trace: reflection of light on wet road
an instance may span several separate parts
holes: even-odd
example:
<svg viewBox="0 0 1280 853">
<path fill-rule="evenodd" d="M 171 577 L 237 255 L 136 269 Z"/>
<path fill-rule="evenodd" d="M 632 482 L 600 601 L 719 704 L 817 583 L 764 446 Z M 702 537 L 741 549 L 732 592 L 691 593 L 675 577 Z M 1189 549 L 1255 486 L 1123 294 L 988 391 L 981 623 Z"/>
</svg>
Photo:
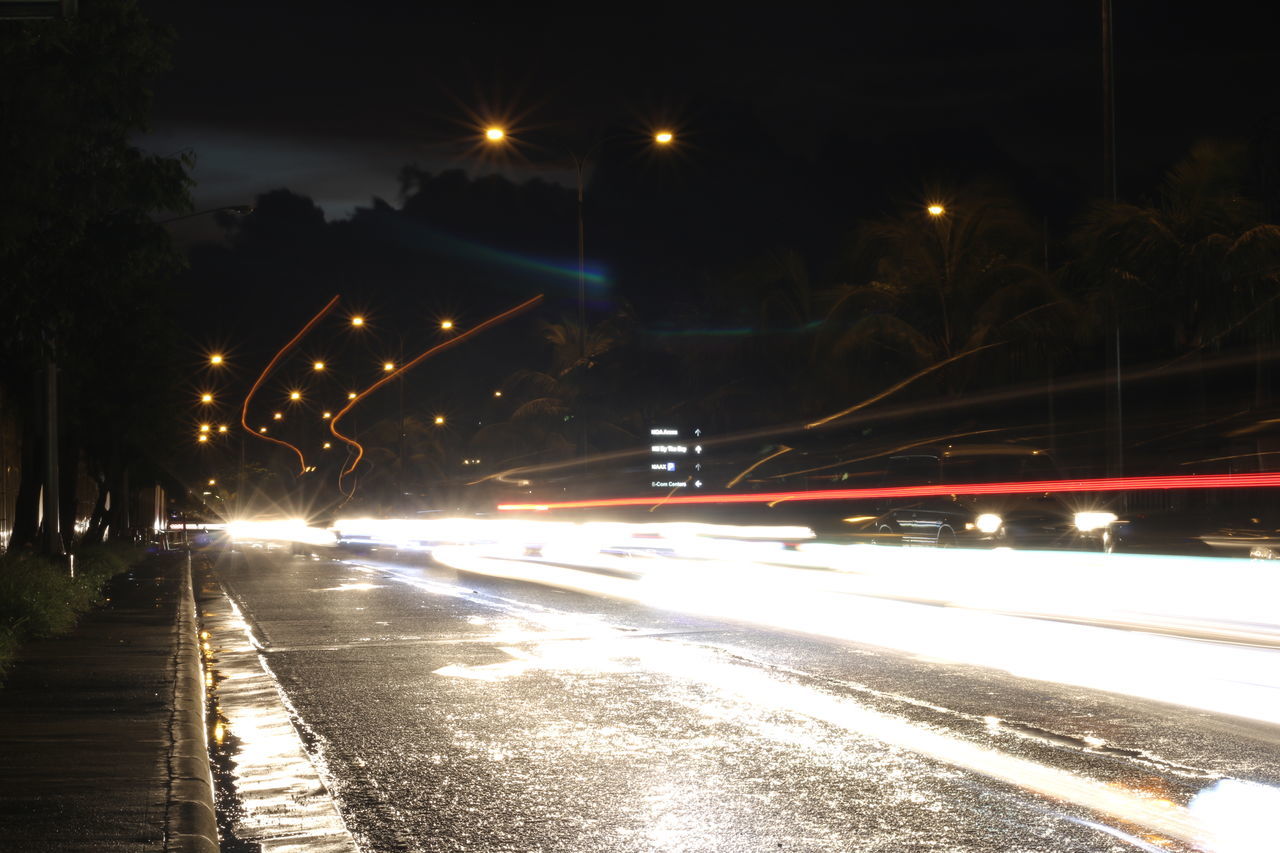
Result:
<svg viewBox="0 0 1280 853">
<path fill-rule="evenodd" d="M 1093 688 L 1280 724 L 1280 630 L 1273 603 L 1280 599 L 1280 574 L 1268 563 L 1244 560 L 1055 552 L 913 549 L 812 542 L 807 529 L 676 523 L 647 524 L 542 522 L 517 519 L 470 519 L 343 519 L 330 531 L 305 530 L 297 541 L 345 541 L 431 551 L 436 560 L 460 569 L 635 601 L 662 608 L 882 646 L 933 659 L 997 668 L 1023 677 Z M 293 527 L 271 523 L 262 530 L 284 538 Z"/>
<path fill-rule="evenodd" d="M 583 525 L 518 522 L 450 524 L 443 519 L 430 529 L 403 522 L 397 534 L 410 537 L 396 549 L 430 549 L 435 560 L 455 569 L 633 601 L 669 610 L 896 649 L 927 659 L 991 667 L 1029 678 L 1099 689 L 1280 724 L 1280 631 L 1273 609 L 1280 596 L 1280 574 L 1252 561 L 1004 551 L 943 551 L 801 543 L 759 530 L 740 536 L 713 528 L 662 530 L 660 525 Z M 1220 800 L 1196 798 L 1194 808 L 1013 755 L 750 668 L 700 656 L 685 645 L 600 632 L 584 624 L 552 624 L 567 616 L 530 607 L 519 615 L 566 636 L 576 633 L 591 640 L 509 640 L 500 647 L 509 659 L 495 664 L 442 667 L 436 674 L 482 681 L 516 678 L 535 670 L 592 671 L 626 662 L 715 689 L 735 702 L 707 702 L 703 712 L 722 715 L 743 704 L 757 710 L 748 724 L 761 727 L 762 708 L 806 717 L 1109 816 L 1121 826 L 1149 829 L 1140 839 L 1112 826 L 1105 831 L 1135 846 L 1164 844 L 1166 839 L 1225 853 L 1262 849 L 1276 836 L 1273 806 L 1244 821 L 1244 804 L 1278 792 L 1265 786 L 1223 787 Z M 396 578 L 433 592 L 459 596 L 458 589 L 428 579 Z M 385 535 L 372 524 L 361 536 Z"/>
<path fill-rule="evenodd" d="M 1067 553 L 914 549 L 812 544 L 785 551 L 779 541 L 722 541 L 705 534 L 638 539 L 615 525 L 612 554 L 599 527 L 583 533 L 586 542 L 576 540 L 564 524 L 541 535 L 526 523 L 515 542 L 491 534 L 488 542 L 435 547 L 433 557 L 454 568 L 630 600 L 668 609 L 893 648 L 926 658 L 998 668 L 1023 677 L 1099 689 L 1280 724 L 1280 630 L 1271 603 L 1280 599 L 1280 575 L 1268 564 L 1244 560 Z M 534 551 L 541 557 L 526 557 L 529 541 L 546 541 Z M 730 543 L 734 559 L 713 558 Z M 645 557 L 617 555 L 635 551 L 642 541 Z"/>
<path fill-rule="evenodd" d="M 698 711 L 707 716 L 776 738 L 815 753 L 824 751 L 824 730 L 787 725 L 785 719 L 798 716 L 998 780 L 1074 806 L 1086 808 L 1127 825 L 1144 827 L 1188 845 L 1208 845 L 1214 823 L 1200 819 L 1190 810 L 1158 795 L 1105 782 L 994 749 L 949 733 L 870 708 L 846 696 L 835 695 L 760 668 L 730 660 L 710 649 L 649 637 L 630 637 L 598 621 L 594 638 L 531 643 L 527 648 L 504 647 L 512 661 L 475 667 L 449 666 L 436 670 L 437 675 L 489 681 L 518 677 L 536 669 L 587 672 L 636 670 L 656 673 L 700 687 Z M 682 820 L 682 815 L 696 822 L 697 814 L 686 814 L 659 791 L 650 791 L 658 817 L 650 827 L 650 840 L 663 850 L 663 840 L 686 843 L 697 836 L 697 827 Z M 1137 840 L 1112 827 L 1097 825 L 1097 829 L 1132 842 Z M 1234 853 L 1246 849 L 1216 843 L 1207 849 Z"/>
<path fill-rule="evenodd" d="M 1189 804 L 1189 810 L 1207 830 L 1212 841 L 1211 848 L 1218 853 L 1249 853 L 1280 848 L 1280 790 L 1272 787 L 1231 779 L 1224 779 L 1198 793 Z"/>
<path fill-rule="evenodd" d="M 215 737 L 220 744 L 229 733 L 236 739 L 237 750 L 232 756 L 235 787 L 244 811 L 233 819 L 236 837 L 271 850 L 321 850 L 334 853 L 355 853 L 357 848 L 301 744 L 289 714 L 283 706 L 274 681 L 265 670 L 247 624 L 228 600 L 220 596 L 201 603 L 201 619 L 215 647 L 218 709 L 227 722 L 218 721 Z"/>
<path fill-rule="evenodd" d="M 367 591 L 382 588 L 381 585 L 365 582 L 358 582 L 354 583 L 343 583 L 333 587 L 322 588 L 314 591 L 321 592 Z"/>
</svg>

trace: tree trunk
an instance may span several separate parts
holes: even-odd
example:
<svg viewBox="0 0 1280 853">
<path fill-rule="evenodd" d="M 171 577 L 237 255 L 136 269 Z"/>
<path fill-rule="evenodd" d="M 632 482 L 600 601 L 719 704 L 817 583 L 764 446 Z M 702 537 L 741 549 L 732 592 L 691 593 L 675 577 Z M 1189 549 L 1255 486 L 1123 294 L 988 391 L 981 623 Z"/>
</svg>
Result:
<svg viewBox="0 0 1280 853">
<path fill-rule="evenodd" d="M 78 503 L 77 498 L 80 467 L 80 455 L 78 446 L 73 441 L 70 430 L 65 430 L 62 434 L 60 457 L 59 489 L 60 511 L 60 530 L 65 550 L 70 553 L 73 549 L 76 529 Z"/>
<path fill-rule="evenodd" d="M 106 507 L 108 492 L 106 476 L 95 477 L 98 488 L 96 500 L 90 518 L 89 524 L 81 541 L 82 546 L 90 546 L 102 544 L 108 520 Z"/>
<path fill-rule="evenodd" d="M 132 532 L 129 508 L 130 500 L 127 464 L 120 463 L 115 468 L 110 490 L 111 502 L 109 540 L 115 542 L 125 542 L 132 541 Z"/>
<path fill-rule="evenodd" d="M 38 543 L 39 531 L 39 513 L 41 490 L 43 484 L 42 445 L 42 434 L 41 423 L 32 411 L 24 411 L 21 421 L 21 440 L 19 484 L 16 496 L 13 529 L 9 547 L 13 549 L 26 547 Z"/>
</svg>

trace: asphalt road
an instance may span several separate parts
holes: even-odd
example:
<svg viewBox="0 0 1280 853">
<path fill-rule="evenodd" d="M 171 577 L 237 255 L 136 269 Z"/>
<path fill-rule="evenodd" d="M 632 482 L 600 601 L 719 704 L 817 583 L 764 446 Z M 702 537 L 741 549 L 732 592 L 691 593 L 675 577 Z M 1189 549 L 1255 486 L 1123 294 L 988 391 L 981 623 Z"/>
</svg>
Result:
<svg viewBox="0 0 1280 853">
<path fill-rule="evenodd" d="M 1280 787 L 1280 728 L 1269 724 L 920 657 L 877 647 L 722 621 L 571 590 L 453 570 L 419 557 L 388 559 L 377 553 L 333 558 L 251 549 L 221 556 L 204 590 L 204 610 L 225 592 L 249 625 L 255 656 L 281 693 L 262 690 L 226 723 L 240 815 L 281 815 L 298 796 L 263 795 L 262 779 L 236 777 L 236 767 L 249 767 L 266 706 L 282 699 L 352 838 L 365 851 L 1107 851 L 1203 849 L 1204 815 L 1235 826 L 1214 843 L 1219 851 L 1280 849 L 1277 831 L 1241 839 L 1236 780 Z M 1274 792 L 1245 784 L 1246 795 Z"/>
</svg>

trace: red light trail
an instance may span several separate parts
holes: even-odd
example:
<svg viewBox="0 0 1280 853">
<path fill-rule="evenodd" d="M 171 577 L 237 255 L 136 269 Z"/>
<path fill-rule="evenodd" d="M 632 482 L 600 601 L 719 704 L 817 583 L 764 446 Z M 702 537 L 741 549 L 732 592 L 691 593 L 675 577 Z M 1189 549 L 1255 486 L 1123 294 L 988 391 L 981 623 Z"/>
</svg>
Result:
<svg viewBox="0 0 1280 853">
<path fill-rule="evenodd" d="M 1280 487 L 1280 473 L 1259 473 L 1255 474 L 1178 475 L 1013 482 L 977 483 L 759 493 L 685 495 L 661 499 L 650 497 L 634 497 L 533 504 L 499 504 L 496 509 L 504 511 L 574 509 L 656 505 L 776 503 L 780 502 L 852 500 L 879 498 L 1006 494 L 1103 492 L 1143 490 Z"/>
</svg>

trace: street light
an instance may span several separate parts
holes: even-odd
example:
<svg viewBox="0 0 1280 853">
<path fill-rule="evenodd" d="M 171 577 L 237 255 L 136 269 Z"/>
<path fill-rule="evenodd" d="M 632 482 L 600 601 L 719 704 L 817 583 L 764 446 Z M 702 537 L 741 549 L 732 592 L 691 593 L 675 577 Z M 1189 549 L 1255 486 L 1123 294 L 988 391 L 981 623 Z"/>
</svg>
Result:
<svg viewBox="0 0 1280 853">
<path fill-rule="evenodd" d="M 225 425 L 220 425 L 218 428 L 218 432 L 221 434 L 226 434 L 228 431 L 228 427 Z"/>
<path fill-rule="evenodd" d="M 444 425 L 445 419 L 443 415 L 439 415 L 434 418 L 434 423 L 437 425 Z"/>
<path fill-rule="evenodd" d="M 318 372 L 326 370 L 326 365 L 324 361 L 317 361 L 313 363 L 313 369 Z"/>
<path fill-rule="evenodd" d="M 932 216 L 936 217 L 944 215 L 946 211 L 943 205 L 935 203 L 936 204 L 930 204 L 927 208 L 927 212 Z"/>
<path fill-rule="evenodd" d="M 200 399 L 201 403 L 205 404 L 209 404 L 213 402 L 213 394 L 205 392 L 200 395 Z"/>
<path fill-rule="evenodd" d="M 295 390 L 291 391 L 289 397 L 291 401 L 298 401 L 301 399 L 301 395 L 300 391 Z"/>
<path fill-rule="evenodd" d="M 355 327 L 359 327 L 363 326 L 365 322 L 365 318 L 360 315 L 356 315 L 350 318 L 351 325 Z"/>
<path fill-rule="evenodd" d="M 587 356 L 584 235 L 583 213 L 584 201 L 584 171 L 587 163 L 591 156 L 605 140 L 599 140 L 581 155 L 570 151 L 575 167 L 577 183 L 578 267 L 579 290 L 578 297 L 578 320 L 580 343 L 580 361 L 585 363 Z M 485 132 L 485 138 L 492 144 L 507 144 L 505 130 L 492 125 Z M 669 130 L 659 130 L 653 134 L 652 139 L 654 143 L 662 147 L 669 147 L 674 141 L 674 133 Z"/>
<path fill-rule="evenodd" d="M 388 361 L 383 364 L 383 368 L 384 372 L 392 372 L 395 368 L 395 363 Z"/>
<path fill-rule="evenodd" d="M 281 420 L 283 419 L 283 415 L 281 412 L 277 412 L 273 414 L 273 419 L 276 420 Z"/>
<path fill-rule="evenodd" d="M 211 427 L 209 424 L 201 424 L 198 430 L 202 433 L 207 433 L 210 431 Z"/>
<path fill-rule="evenodd" d="M 452 320 L 445 319 L 440 322 L 440 328 L 445 331 L 452 330 L 454 326 L 454 324 Z"/>
<path fill-rule="evenodd" d="M 223 355 L 219 354 L 212 354 L 209 359 L 210 365 L 215 366 L 220 366 L 224 363 L 224 359 Z"/>
<path fill-rule="evenodd" d="M 606 140 L 600 139 L 582 155 L 570 151 L 575 166 L 577 198 L 578 288 L 578 309 L 579 361 L 585 368 L 588 350 L 587 335 L 584 221 L 584 172 L 586 164 L 592 154 Z M 675 138 L 671 130 L 659 130 L 652 135 L 653 143 L 660 147 L 670 147 Z M 585 421 L 579 425 L 579 454 L 582 460 L 583 474 L 587 474 Z M 490 127 L 485 135 L 491 144 L 505 144 L 504 135 L 500 128 Z"/>
</svg>

